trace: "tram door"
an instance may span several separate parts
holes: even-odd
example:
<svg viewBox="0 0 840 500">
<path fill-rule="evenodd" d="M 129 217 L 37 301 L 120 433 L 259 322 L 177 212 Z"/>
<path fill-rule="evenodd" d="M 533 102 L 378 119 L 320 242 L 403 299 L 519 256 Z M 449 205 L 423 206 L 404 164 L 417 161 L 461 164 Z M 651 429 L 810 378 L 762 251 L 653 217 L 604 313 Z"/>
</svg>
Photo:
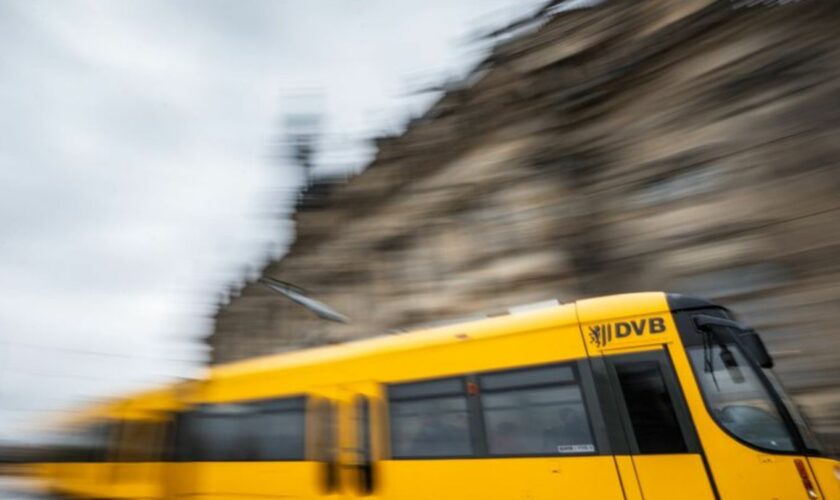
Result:
<svg viewBox="0 0 840 500">
<path fill-rule="evenodd" d="M 383 454 L 384 441 L 379 430 L 383 428 L 382 396 L 379 385 L 373 382 L 361 382 L 343 385 L 337 392 L 338 420 L 337 485 L 337 490 L 343 499 L 376 499 L 380 479 L 379 461 Z"/>
<path fill-rule="evenodd" d="M 629 456 L 616 453 L 616 458 L 628 499 L 636 497 L 648 500 L 672 500 L 677 491 L 682 499 L 710 500 L 715 498 L 697 435 L 666 349 L 659 349 L 621 354 L 614 351 L 602 358 L 609 386 L 615 399 L 618 419 L 626 440 Z M 637 484 L 640 491 L 633 491 Z"/>
</svg>

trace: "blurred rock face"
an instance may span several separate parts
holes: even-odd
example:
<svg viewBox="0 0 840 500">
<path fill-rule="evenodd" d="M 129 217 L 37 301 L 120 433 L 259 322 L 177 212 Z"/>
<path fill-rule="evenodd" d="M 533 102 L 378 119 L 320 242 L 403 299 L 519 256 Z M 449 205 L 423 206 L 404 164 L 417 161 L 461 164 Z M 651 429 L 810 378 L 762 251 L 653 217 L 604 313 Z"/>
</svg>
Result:
<svg viewBox="0 0 840 500">
<path fill-rule="evenodd" d="M 586 296 L 655 289 L 696 294 L 718 300 L 760 329 L 777 357 L 778 372 L 821 432 L 836 447 L 840 442 L 840 258 L 840 36 L 840 3 L 818 1 L 740 8 L 726 1 L 613 1 L 594 9 L 561 13 L 535 29 L 510 37 L 459 88 L 450 91 L 403 135 L 379 140 L 379 155 L 365 172 L 343 185 L 314 185 L 303 195 L 296 218 L 298 237 L 288 256 L 266 268 L 265 274 L 293 282 L 353 319 L 350 325 L 327 323 L 254 284 L 219 311 L 210 342 L 217 362 L 378 334 L 397 328 L 553 297 L 568 301 Z"/>
</svg>

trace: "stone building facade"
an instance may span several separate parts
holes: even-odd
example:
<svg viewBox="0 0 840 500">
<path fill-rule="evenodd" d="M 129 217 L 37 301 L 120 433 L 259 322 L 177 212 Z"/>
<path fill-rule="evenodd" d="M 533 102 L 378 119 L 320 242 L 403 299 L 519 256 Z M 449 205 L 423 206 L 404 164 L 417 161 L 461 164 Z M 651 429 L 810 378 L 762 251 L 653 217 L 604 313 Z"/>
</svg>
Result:
<svg viewBox="0 0 840 500">
<path fill-rule="evenodd" d="M 451 89 L 401 136 L 378 139 L 378 155 L 363 173 L 340 185 L 313 187 L 302 199 L 295 216 L 298 237 L 285 257 L 265 267 L 263 274 L 295 283 L 354 320 L 348 325 L 325 322 L 256 284 L 248 284 L 216 314 L 214 331 L 208 339 L 215 363 L 377 334 L 420 324 L 548 298 L 567 300 L 603 294 L 654 289 L 697 294 L 722 301 L 764 332 L 784 381 L 830 443 L 840 443 L 840 262 L 840 39 L 840 2 L 816 1 L 747 7 L 733 2 L 702 0 L 614 0 L 589 9 L 562 12 L 515 27 L 459 87 Z"/>
</svg>

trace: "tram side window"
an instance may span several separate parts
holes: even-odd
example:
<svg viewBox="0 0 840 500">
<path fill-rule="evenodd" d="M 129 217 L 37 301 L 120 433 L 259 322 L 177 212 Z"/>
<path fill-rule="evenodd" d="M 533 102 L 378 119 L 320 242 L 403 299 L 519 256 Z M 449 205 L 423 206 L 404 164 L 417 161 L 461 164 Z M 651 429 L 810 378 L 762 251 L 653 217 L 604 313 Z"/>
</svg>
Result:
<svg viewBox="0 0 840 500">
<path fill-rule="evenodd" d="M 97 423 L 87 428 L 83 431 L 84 439 L 84 454 L 86 458 L 82 461 L 95 463 L 108 461 L 114 425 L 110 422 L 106 423 Z"/>
<path fill-rule="evenodd" d="M 80 463 L 91 463 L 104 462 L 108 459 L 111 434 L 113 427 L 110 423 L 99 422 L 79 428 L 67 436 L 67 441 L 63 447 L 64 461 Z"/>
<path fill-rule="evenodd" d="M 159 460 L 161 454 L 160 443 L 162 435 L 162 426 L 159 422 L 143 421 L 122 421 L 119 426 L 118 437 L 118 449 L 113 457 L 116 461 L 133 462 L 153 462 Z"/>
<path fill-rule="evenodd" d="M 390 386 L 388 392 L 390 418 L 392 457 L 397 458 L 420 458 L 465 457 L 474 455 L 472 443 L 464 379 L 459 377 L 433 381 L 402 384 Z"/>
<path fill-rule="evenodd" d="M 489 455 L 506 456 L 585 454 L 595 453 L 596 449 L 590 428 L 582 394 L 572 366 L 553 366 L 480 375 L 481 400 Z"/>
<path fill-rule="evenodd" d="M 269 461 L 304 460 L 305 450 L 305 425 L 304 398 L 295 398 L 261 403 L 251 415 L 247 424 L 250 430 L 250 437 L 254 454 L 253 460 Z"/>
<path fill-rule="evenodd" d="M 268 461 L 303 460 L 305 432 L 303 398 L 294 398 L 253 403 L 205 405 L 196 410 L 181 416 L 178 427 L 178 455 L 181 461 Z"/>
<path fill-rule="evenodd" d="M 185 415 L 182 419 L 182 425 L 180 430 L 183 434 L 181 444 L 185 449 L 181 456 L 187 461 L 238 461 L 247 460 L 250 454 L 247 448 L 248 442 L 246 421 L 247 417 L 247 409 L 242 405 L 207 405 Z"/>
</svg>

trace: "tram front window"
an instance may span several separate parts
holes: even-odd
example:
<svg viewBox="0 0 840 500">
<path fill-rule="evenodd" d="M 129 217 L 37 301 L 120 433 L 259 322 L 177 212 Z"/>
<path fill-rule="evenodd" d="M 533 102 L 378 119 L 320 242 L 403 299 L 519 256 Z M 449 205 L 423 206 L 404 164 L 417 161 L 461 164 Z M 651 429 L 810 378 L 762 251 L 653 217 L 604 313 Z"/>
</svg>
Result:
<svg viewBox="0 0 840 500">
<path fill-rule="evenodd" d="M 728 431 L 741 440 L 756 447 L 771 451 L 791 452 L 797 450 L 794 441 L 777 407 L 762 383 L 759 376 L 753 369 L 737 346 L 729 344 L 724 347 L 716 343 L 705 348 L 700 346 L 688 348 L 688 353 L 708 406 L 715 420 Z"/>
<path fill-rule="evenodd" d="M 797 406 L 789 396 L 776 376 L 771 370 L 764 370 L 768 380 L 779 395 L 782 402 L 794 422 L 806 448 L 812 452 L 820 455 L 823 451 L 823 446 L 819 439 L 811 429 L 804 417 Z"/>
</svg>

